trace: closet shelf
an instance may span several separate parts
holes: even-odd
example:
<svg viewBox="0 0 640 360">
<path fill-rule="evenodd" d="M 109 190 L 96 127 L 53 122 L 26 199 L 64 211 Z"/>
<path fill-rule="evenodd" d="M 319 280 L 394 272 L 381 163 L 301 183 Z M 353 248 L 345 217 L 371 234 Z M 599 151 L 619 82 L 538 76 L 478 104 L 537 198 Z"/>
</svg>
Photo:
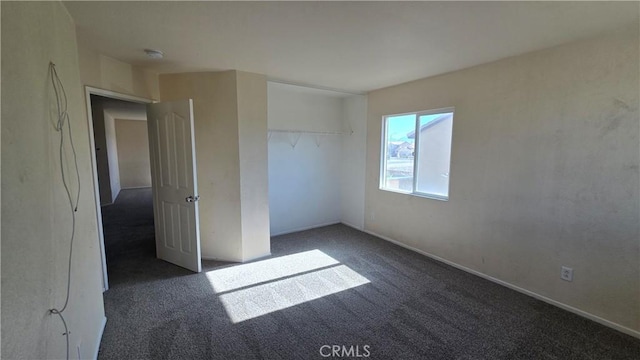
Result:
<svg viewBox="0 0 640 360">
<path fill-rule="evenodd" d="M 349 133 L 341 132 L 318 131 L 302 130 L 296 130 L 274 129 L 268 129 L 269 134 L 270 133 L 291 133 L 302 134 L 323 135 L 350 135 Z"/>
</svg>

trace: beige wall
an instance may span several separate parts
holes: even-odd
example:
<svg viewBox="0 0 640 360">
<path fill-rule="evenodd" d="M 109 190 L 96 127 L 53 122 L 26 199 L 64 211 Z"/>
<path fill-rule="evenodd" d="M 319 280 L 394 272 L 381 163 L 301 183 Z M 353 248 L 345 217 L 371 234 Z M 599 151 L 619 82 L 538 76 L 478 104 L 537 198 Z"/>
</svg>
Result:
<svg viewBox="0 0 640 360">
<path fill-rule="evenodd" d="M 353 95 L 343 99 L 343 132 L 350 135 L 342 137 L 341 159 L 340 163 L 341 169 L 341 197 L 341 221 L 346 224 L 359 229 L 364 227 L 365 184 L 366 162 L 367 122 L 367 96 Z"/>
<path fill-rule="evenodd" d="M 109 57 L 101 54 L 85 46 L 79 45 L 78 50 L 80 69 L 80 73 L 82 84 L 116 92 L 156 100 L 160 98 L 159 91 L 158 75 L 153 72 Z"/>
<path fill-rule="evenodd" d="M 151 177 L 147 121 L 137 120 L 115 119 L 115 126 L 118 154 L 118 159 L 120 175 L 120 184 L 122 189 L 130 188 L 147 187 L 151 187 Z"/>
<path fill-rule="evenodd" d="M 199 202 L 201 253 L 203 257 L 219 258 L 231 261 L 241 261 L 242 256 L 241 231 L 240 188 L 236 96 L 235 73 L 230 72 L 208 73 L 168 74 L 160 76 L 161 100 L 166 101 L 193 99 L 195 140 Z"/>
<path fill-rule="evenodd" d="M 77 213 L 76 236 L 73 250 L 71 294 L 68 308 L 64 313 L 70 332 L 71 359 L 77 358 L 78 346 L 82 358 L 93 358 L 96 354 L 101 329 L 104 319 L 100 259 L 86 113 L 81 88 L 76 45 L 75 25 L 60 2 L 1 2 L 2 85 L 2 253 L 2 357 L 9 359 L 65 359 L 65 339 L 60 319 L 49 314 L 48 309 L 62 306 L 65 295 L 71 216 L 62 182 L 58 155 L 59 133 L 54 130 L 55 102 L 48 72 L 48 61 L 55 62 L 68 96 L 68 111 L 77 153 L 82 189 Z M 71 190 L 77 189 L 78 184 L 72 179 Z M 68 169 L 73 169 L 70 158 L 66 158 Z"/>
<path fill-rule="evenodd" d="M 265 140 L 257 141 L 252 149 L 251 144 L 241 144 L 239 138 L 241 131 L 253 139 L 257 139 L 257 132 L 262 132 L 266 140 L 266 114 L 259 115 L 264 99 L 256 97 L 254 103 L 241 111 L 238 110 L 240 96 L 245 105 L 250 96 L 262 94 L 258 82 L 264 81 L 266 86 L 266 79 L 249 75 L 243 76 L 238 81 L 238 72 L 234 71 L 219 72 L 170 74 L 160 76 L 161 100 L 168 101 L 192 98 L 194 103 L 196 159 L 197 163 L 200 220 L 202 258 L 212 258 L 230 261 L 245 261 L 245 253 L 254 254 L 249 249 L 245 250 L 243 243 L 259 240 L 252 249 L 259 252 L 269 248 L 268 223 L 268 214 L 260 216 L 256 222 L 263 233 L 252 240 L 247 239 L 247 235 L 256 235 L 259 230 L 243 233 L 243 217 L 262 207 L 263 198 L 266 194 L 254 194 L 241 183 L 241 164 L 248 183 L 257 186 L 256 192 L 262 187 L 260 180 L 263 166 L 256 167 L 253 179 L 251 171 L 246 165 L 260 159 L 255 152 L 260 151 L 267 153 Z M 244 124 L 252 124 L 257 127 L 253 130 L 247 130 Z M 246 201 L 255 201 L 255 207 L 249 208 Z M 267 220 L 267 227 L 262 229 L 265 215 Z M 267 175 L 264 170 L 264 185 Z M 254 200 L 246 200 L 248 195 Z M 247 214 L 243 215 L 243 205 Z M 242 90 L 239 95 L 238 86 Z M 267 245 L 261 243 L 266 241 Z"/>
<path fill-rule="evenodd" d="M 639 40 L 637 25 L 613 34 L 569 44 L 439 76 L 375 91 L 369 94 L 365 228 L 407 245 L 555 300 L 633 330 L 640 330 L 639 152 Z M 438 201 L 378 190 L 382 115 L 441 108 L 455 105 L 449 202 Z M 574 268 L 574 282 L 563 282 L 559 276 L 562 264 Z"/>
<path fill-rule="evenodd" d="M 238 122 L 238 137 L 239 145 L 242 233 L 243 238 L 242 255 L 243 262 L 270 254 L 269 204 L 268 189 L 267 98 L 267 84 L 266 77 L 262 75 L 236 71 Z"/>
</svg>

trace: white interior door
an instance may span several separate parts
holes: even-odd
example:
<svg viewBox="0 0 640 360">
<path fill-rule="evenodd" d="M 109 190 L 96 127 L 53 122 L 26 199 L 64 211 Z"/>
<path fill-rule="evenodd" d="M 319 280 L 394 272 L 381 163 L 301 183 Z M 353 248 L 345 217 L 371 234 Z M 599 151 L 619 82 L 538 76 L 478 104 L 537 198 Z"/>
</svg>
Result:
<svg viewBox="0 0 640 360">
<path fill-rule="evenodd" d="M 147 115 L 151 164 L 156 247 L 157 257 L 161 259 L 196 272 L 201 272 L 201 261 L 197 190 L 195 149 L 193 123 L 193 104 L 191 99 L 181 101 L 147 104 Z"/>
</svg>

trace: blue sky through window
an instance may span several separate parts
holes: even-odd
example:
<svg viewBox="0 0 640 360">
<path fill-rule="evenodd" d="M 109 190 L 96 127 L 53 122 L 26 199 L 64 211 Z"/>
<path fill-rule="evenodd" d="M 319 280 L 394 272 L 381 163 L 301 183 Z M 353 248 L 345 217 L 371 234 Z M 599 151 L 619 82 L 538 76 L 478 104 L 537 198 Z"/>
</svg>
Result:
<svg viewBox="0 0 640 360">
<path fill-rule="evenodd" d="M 405 141 L 413 143 L 414 139 L 408 139 L 407 134 L 415 130 L 416 122 L 415 124 L 416 114 L 409 114 L 407 115 L 391 116 L 387 117 L 387 137 L 388 141 L 396 142 L 397 141 Z M 433 114 L 431 115 L 424 115 L 420 116 L 421 125 L 424 125 L 442 115 L 443 114 Z"/>
<path fill-rule="evenodd" d="M 415 114 L 408 115 L 404 115 L 388 117 L 387 120 L 388 127 L 387 132 L 387 137 L 388 141 L 406 141 L 413 142 L 413 139 L 408 139 L 407 134 L 413 130 L 415 130 Z"/>
</svg>

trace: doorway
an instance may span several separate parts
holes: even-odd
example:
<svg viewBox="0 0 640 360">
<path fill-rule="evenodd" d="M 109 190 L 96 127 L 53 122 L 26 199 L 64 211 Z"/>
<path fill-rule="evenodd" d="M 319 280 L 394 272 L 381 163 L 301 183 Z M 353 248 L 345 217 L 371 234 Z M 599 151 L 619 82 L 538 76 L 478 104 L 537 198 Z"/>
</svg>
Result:
<svg viewBox="0 0 640 360">
<path fill-rule="evenodd" d="M 151 100 L 86 86 L 85 91 L 88 115 L 89 134 L 94 183 L 94 193 L 97 206 L 96 210 L 103 276 L 102 281 L 104 291 L 109 289 L 107 261 L 107 248 L 105 244 L 105 233 L 109 233 L 110 245 L 121 247 L 128 245 L 120 243 L 127 228 L 121 221 L 129 220 L 147 223 L 142 228 L 145 235 L 133 233 L 141 241 L 150 242 L 153 247 L 153 209 L 151 203 L 151 177 L 146 115 L 146 105 L 152 102 Z M 111 217 L 107 222 L 103 221 L 103 214 Z M 136 217 L 127 216 L 127 211 L 132 214 Z M 125 230 L 118 234 L 118 228 Z M 121 201 L 117 203 L 121 194 Z"/>
<path fill-rule="evenodd" d="M 118 219 L 134 222 L 134 217 L 126 213 L 127 207 L 135 208 L 141 203 L 148 204 L 137 211 L 147 211 L 152 222 L 148 228 L 156 250 L 151 260 L 159 259 L 195 272 L 201 272 L 201 259 L 197 184 L 193 103 L 191 99 L 151 104 L 150 100 L 94 88 L 86 87 L 86 97 L 88 113 L 88 122 L 97 220 L 103 275 L 103 291 L 108 290 L 109 286 L 105 232 L 102 207 L 114 204 L 122 206 L 113 211 Z M 118 148 L 138 152 L 120 160 Z M 121 231 L 123 224 L 114 220 L 114 234 L 127 235 Z M 129 259 L 129 269 L 137 267 L 136 259 Z M 127 193 L 124 199 L 118 204 L 118 196 L 123 191 Z M 145 126 L 129 122 L 132 117 L 134 121 L 144 120 Z M 127 240 L 117 239 L 116 244 L 126 244 Z M 120 145 L 118 145 L 118 127 L 120 127 Z M 131 188 L 122 190 L 123 184 L 128 184 Z M 137 191 L 151 186 L 151 191 Z M 139 200 L 147 193 L 146 200 Z"/>
</svg>

